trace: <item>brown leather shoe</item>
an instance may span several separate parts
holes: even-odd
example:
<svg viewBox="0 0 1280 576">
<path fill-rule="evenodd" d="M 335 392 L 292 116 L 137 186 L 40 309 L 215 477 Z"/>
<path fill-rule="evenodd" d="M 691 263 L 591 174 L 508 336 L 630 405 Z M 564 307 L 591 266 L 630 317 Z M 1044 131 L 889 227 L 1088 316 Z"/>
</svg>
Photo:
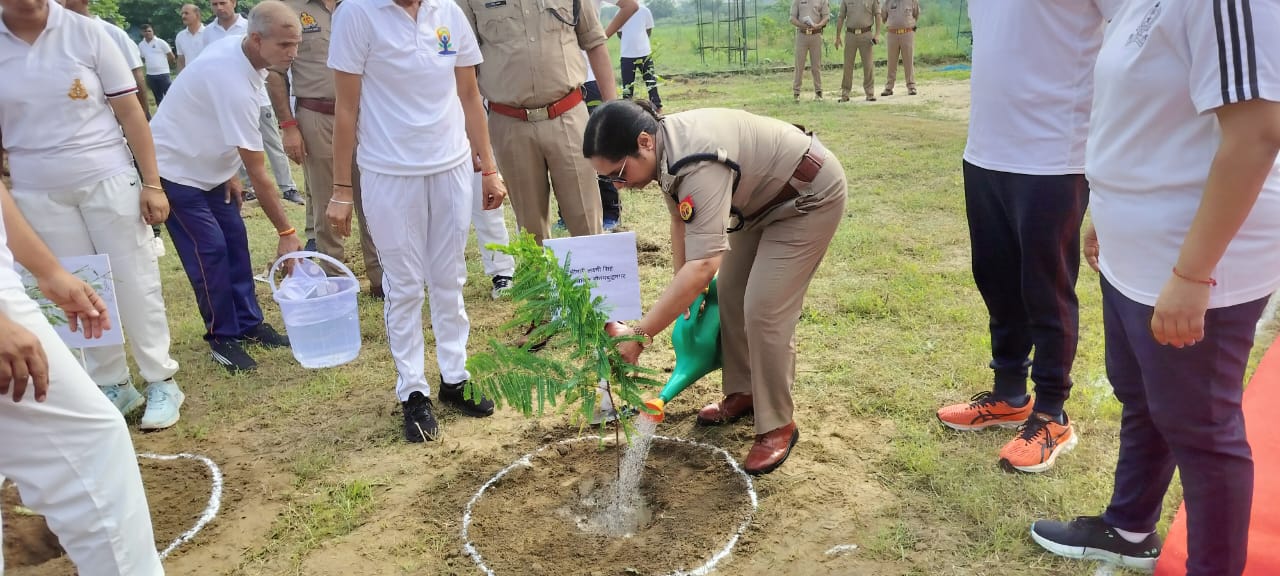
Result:
<svg viewBox="0 0 1280 576">
<path fill-rule="evenodd" d="M 700 410 L 696 420 L 697 424 L 704 426 L 711 426 L 735 422 L 748 414 L 753 414 L 753 401 L 751 393 L 734 393 L 728 395 L 720 402 L 708 405 Z"/>
<path fill-rule="evenodd" d="M 799 431 L 794 422 L 788 424 L 764 434 L 757 435 L 754 443 L 748 454 L 743 467 L 748 474 L 755 475 L 762 475 L 771 472 L 783 464 L 799 438 Z"/>
</svg>

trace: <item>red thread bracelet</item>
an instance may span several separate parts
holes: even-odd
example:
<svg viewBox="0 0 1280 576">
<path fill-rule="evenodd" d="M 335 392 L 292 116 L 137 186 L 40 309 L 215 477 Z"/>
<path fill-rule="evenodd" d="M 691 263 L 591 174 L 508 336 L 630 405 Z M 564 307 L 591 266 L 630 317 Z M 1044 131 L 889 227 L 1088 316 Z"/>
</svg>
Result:
<svg viewBox="0 0 1280 576">
<path fill-rule="evenodd" d="M 288 120 L 280 123 L 279 126 L 281 129 L 298 126 L 298 121 L 295 119 L 291 120 Z"/>
<path fill-rule="evenodd" d="M 1217 286 L 1217 280 L 1211 277 L 1207 280 L 1201 280 L 1184 275 L 1177 270 L 1176 266 L 1172 268 L 1172 273 L 1177 277 L 1186 281 L 1211 286 Z"/>
<path fill-rule="evenodd" d="M 497 170 L 491 170 L 493 171 L 488 171 L 482 172 L 482 177 L 491 175 L 495 175 L 498 174 Z"/>
</svg>

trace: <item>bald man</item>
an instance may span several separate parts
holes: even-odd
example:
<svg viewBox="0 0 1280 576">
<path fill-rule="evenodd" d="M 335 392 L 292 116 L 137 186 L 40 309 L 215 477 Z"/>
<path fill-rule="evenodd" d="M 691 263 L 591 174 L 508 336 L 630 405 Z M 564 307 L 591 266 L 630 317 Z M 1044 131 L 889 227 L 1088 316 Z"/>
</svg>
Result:
<svg viewBox="0 0 1280 576">
<path fill-rule="evenodd" d="M 204 27 L 199 8 L 193 4 L 184 4 L 181 10 L 181 17 L 185 27 L 175 38 L 175 50 L 177 58 L 177 69 L 179 73 L 188 63 L 195 60 L 204 46 L 204 39 L 203 35 Z"/>
</svg>

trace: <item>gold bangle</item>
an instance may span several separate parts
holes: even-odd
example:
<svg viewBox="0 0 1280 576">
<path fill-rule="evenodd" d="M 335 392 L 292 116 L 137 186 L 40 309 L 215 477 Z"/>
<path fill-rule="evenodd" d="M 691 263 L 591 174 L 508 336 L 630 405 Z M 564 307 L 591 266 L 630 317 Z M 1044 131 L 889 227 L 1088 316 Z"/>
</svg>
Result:
<svg viewBox="0 0 1280 576">
<path fill-rule="evenodd" d="M 157 190 L 164 191 L 163 187 L 156 185 L 149 184 L 143 183 L 142 186 L 144 188 L 149 188 Z"/>
</svg>

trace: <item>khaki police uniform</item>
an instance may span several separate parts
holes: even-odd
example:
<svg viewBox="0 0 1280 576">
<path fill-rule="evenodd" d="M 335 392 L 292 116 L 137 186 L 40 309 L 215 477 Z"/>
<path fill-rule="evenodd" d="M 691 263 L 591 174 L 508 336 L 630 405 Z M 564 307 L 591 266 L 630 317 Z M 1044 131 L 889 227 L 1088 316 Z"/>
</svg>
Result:
<svg viewBox="0 0 1280 576">
<path fill-rule="evenodd" d="M 581 54 L 607 41 L 593 3 L 574 0 L 456 0 L 474 28 L 484 61 L 478 66 L 480 91 L 490 103 L 489 128 L 497 164 L 506 181 L 518 226 L 534 235 L 539 242 L 551 236 L 549 194 L 554 187 L 561 215 L 571 235 L 578 236 L 602 233 L 602 207 L 595 172 L 581 151 L 588 114 L 580 86 L 586 75 L 586 61 Z"/>
<path fill-rule="evenodd" d="M 900 58 L 905 69 L 906 83 L 910 92 L 915 90 L 914 68 L 913 63 L 915 29 L 920 12 L 918 0 L 884 0 L 882 7 L 882 17 L 887 29 L 888 70 L 884 95 L 891 95 L 895 84 L 898 62 Z"/>
<path fill-rule="evenodd" d="M 826 0 L 792 0 L 790 16 L 800 24 L 797 30 L 795 53 L 795 68 L 793 84 L 793 95 L 798 98 L 800 93 L 806 56 L 809 60 L 815 93 L 820 98 L 822 94 L 821 69 L 823 44 L 822 31 L 830 17 L 830 8 Z"/>
<path fill-rule="evenodd" d="M 296 99 L 295 116 L 307 152 L 303 164 L 309 199 L 306 205 L 306 220 L 309 228 L 314 226 L 317 248 L 320 252 L 344 262 L 344 239 L 335 233 L 325 215 L 333 191 L 333 148 L 335 84 L 334 74 L 327 64 L 329 49 L 332 15 L 322 0 L 286 0 L 286 4 L 299 15 L 302 33 L 298 53 L 290 69 L 292 77 L 291 92 Z M 357 162 L 352 159 L 352 175 L 353 199 L 361 230 L 360 238 L 366 273 L 372 288 L 381 289 L 383 272 L 366 219 L 361 199 L 360 177 Z"/>
<path fill-rule="evenodd" d="M 791 391 L 795 376 L 794 334 L 808 286 L 843 216 L 848 184 L 841 163 L 814 138 L 788 123 L 731 109 L 698 109 L 664 117 L 658 136 L 659 184 L 673 217 L 683 221 L 686 262 L 723 254 L 717 285 L 723 349 L 723 389 L 725 394 L 748 393 L 753 395 L 756 434 L 762 434 L 793 422 Z M 737 186 L 731 162 L 738 167 Z"/>
<path fill-rule="evenodd" d="M 845 37 L 843 76 L 841 86 L 841 100 L 848 99 L 852 86 L 853 65 L 856 56 L 861 59 L 863 72 L 863 90 L 866 98 L 874 99 L 874 78 L 873 41 L 879 34 L 879 11 L 878 0 L 843 0 L 840 7 L 837 24 L 838 33 L 843 33 Z"/>
</svg>

